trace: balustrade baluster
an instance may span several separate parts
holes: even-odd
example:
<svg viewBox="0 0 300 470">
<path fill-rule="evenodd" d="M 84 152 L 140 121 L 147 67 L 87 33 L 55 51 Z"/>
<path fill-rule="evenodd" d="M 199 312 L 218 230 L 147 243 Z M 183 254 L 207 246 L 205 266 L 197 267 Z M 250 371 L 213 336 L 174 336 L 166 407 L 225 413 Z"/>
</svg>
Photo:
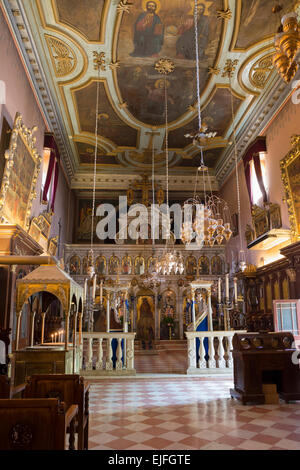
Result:
<svg viewBox="0 0 300 470">
<path fill-rule="evenodd" d="M 232 350 L 232 344 L 233 336 L 228 336 L 227 356 L 228 356 L 227 364 L 228 368 L 233 368 L 233 358 L 231 350 Z"/>
<path fill-rule="evenodd" d="M 188 338 L 188 371 L 192 371 L 196 370 L 197 366 L 196 361 L 196 341 L 194 337 L 192 338 Z"/>
<path fill-rule="evenodd" d="M 200 340 L 199 353 L 200 358 L 199 356 L 198 366 L 200 369 L 204 369 L 207 368 L 207 363 L 205 357 L 204 339 L 204 337 L 202 336 L 198 339 Z"/>
<path fill-rule="evenodd" d="M 123 365 L 122 362 L 122 340 L 121 338 L 117 338 L 118 343 L 117 348 L 116 354 L 117 358 L 116 363 L 116 368 L 117 370 L 121 370 Z"/>
<path fill-rule="evenodd" d="M 98 359 L 96 363 L 96 370 L 102 370 L 103 368 L 103 348 L 102 344 L 103 342 L 103 338 L 99 338 L 98 343 Z"/>
<path fill-rule="evenodd" d="M 134 339 L 128 339 L 126 342 L 127 347 L 126 352 L 126 366 L 127 370 L 133 370 L 134 368 Z"/>
<path fill-rule="evenodd" d="M 106 360 L 106 370 L 109 371 L 113 370 L 112 352 L 112 346 L 111 342 L 113 338 L 108 337 L 107 339 L 107 343 Z"/>
<path fill-rule="evenodd" d="M 208 347 L 208 368 L 215 368 L 216 366 L 216 362 L 214 357 L 215 353 L 214 344 L 214 338 L 213 336 L 209 336 L 208 339 L 209 346 Z"/>
<path fill-rule="evenodd" d="M 226 368 L 226 363 L 224 355 L 225 353 L 223 345 L 223 336 L 219 336 L 218 355 L 218 367 L 222 369 Z"/>
<path fill-rule="evenodd" d="M 88 340 L 87 356 L 87 360 L 86 369 L 88 370 L 92 370 L 93 366 L 93 338 L 89 337 Z"/>
</svg>

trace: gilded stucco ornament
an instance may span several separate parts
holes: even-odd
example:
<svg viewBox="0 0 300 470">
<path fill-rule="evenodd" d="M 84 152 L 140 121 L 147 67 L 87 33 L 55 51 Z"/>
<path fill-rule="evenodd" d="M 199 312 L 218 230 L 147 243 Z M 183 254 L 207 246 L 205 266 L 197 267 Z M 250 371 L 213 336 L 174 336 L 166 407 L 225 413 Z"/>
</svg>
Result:
<svg viewBox="0 0 300 470">
<path fill-rule="evenodd" d="M 297 213 L 296 205 L 295 196 L 293 189 L 293 184 L 294 182 L 298 184 L 299 175 L 297 171 L 294 175 L 291 175 L 289 169 L 290 165 L 295 164 L 296 160 L 300 160 L 300 135 L 293 135 L 291 139 L 292 149 L 287 155 L 280 163 L 281 170 L 281 174 L 286 196 L 285 201 L 287 204 L 290 223 L 291 227 L 292 238 L 295 242 L 299 239 L 300 233 L 299 226 L 300 228 L 300 218 L 299 209 Z"/>
<path fill-rule="evenodd" d="M 41 164 L 41 158 L 36 148 L 36 138 L 34 134 L 37 130 L 36 125 L 31 129 L 27 128 L 23 123 L 21 114 L 17 113 L 14 124 L 11 136 L 9 149 L 5 153 L 5 166 L 3 174 L 2 183 L 0 190 L 0 223 L 16 223 L 27 231 L 29 227 L 32 205 L 36 195 L 35 190 Z M 25 162 L 32 160 L 33 164 L 31 171 L 33 173 L 25 175 L 30 178 L 30 184 L 28 187 L 28 192 L 24 193 L 22 201 L 20 194 L 18 200 L 16 194 L 13 201 L 11 194 L 9 204 L 7 199 L 8 191 L 13 191 L 12 184 L 18 184 L 18 177 L 17 170 L 13 171 L 14 167 L 19 169 L 19 172 L 26 171 Z M 15 219 L 13 215 L 12 204 L 16 207 L 22 203 L 25 207 L 24 216 Z"/>
<path fill-rule="evenodd" d="M 46 40 L 55 73 L 56 77 L 63 77 L 69 75 L 75 68 L 77 63 L 77 59 L 75 54 L 71 48 L 66 43 L 59 39 L 55 37 L 49 35 L 45 35 Z"/>
</svg>

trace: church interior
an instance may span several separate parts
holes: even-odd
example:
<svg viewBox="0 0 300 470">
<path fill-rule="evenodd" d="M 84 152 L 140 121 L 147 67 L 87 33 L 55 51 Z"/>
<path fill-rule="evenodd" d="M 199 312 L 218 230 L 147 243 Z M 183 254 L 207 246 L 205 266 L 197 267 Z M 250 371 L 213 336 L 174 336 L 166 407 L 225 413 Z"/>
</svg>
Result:
<svg viewBox="0 0 300 470">
<path fill-rule="evenodd" d="M 300 9 L 299 0 L 0 0 L 0 450 L 74 450 L 133 451 L 256 450 L 300 450 Z"/>
</svg>

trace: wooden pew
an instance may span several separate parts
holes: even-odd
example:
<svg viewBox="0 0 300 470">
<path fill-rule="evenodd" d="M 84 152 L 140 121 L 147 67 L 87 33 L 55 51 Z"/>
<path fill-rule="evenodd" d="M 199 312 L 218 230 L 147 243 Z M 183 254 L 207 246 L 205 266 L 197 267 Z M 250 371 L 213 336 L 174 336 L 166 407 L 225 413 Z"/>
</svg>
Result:
<svg viewBox="0 0 300 470">
<path fill-rule="evenodd" d="M 2 399 L 0 403 L 0 450 L 66 450 L 66 441 L 67 429 L 70 429 L 69 444 L 69 450 L 75 450 L 75 422 L 78 412 L 78 406 L 74 405 L 66 409 L 65 405 L 57 399 Z"/>
<path fill-rule="evenodd" d="M 13 387 L 12 388 L 10 379 L 5 375 L 0 375 L 0 399 L 7 399 L 15 397 L 18 395 L 21 397 L 26 386 L 26 384 L 21 384 L 15 387 Z"/>
<path fill-rule="evenodd" d="M 57 398 L 64 402 L 67 407 L 74 405 L 78 405 L 78 419 L 76 427 L 76 431 L 78 435 L 78 450 L 88 450 L 89 407 L 89 389 L 90 387 L 88 383 L 84 383 L 84 379 L 78 375 L 51 374 L 49 375 L 32 375 L 29 380 L 24 392 L 24 398 Z"/>
</svg>

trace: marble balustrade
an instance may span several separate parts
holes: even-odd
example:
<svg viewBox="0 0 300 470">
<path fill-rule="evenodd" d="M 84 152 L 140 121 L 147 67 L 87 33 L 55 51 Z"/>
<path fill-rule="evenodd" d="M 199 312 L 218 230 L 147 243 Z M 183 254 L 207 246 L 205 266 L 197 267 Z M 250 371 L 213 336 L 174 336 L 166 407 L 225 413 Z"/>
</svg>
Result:
<svg viewBox="0 0 300 470">
<path fill-rule="evenodd" d="M 87 332 L 83 332 L 83 357 L 81 373 L 86 376 L 109 375 L 135 375 L 136 372 L 134 368 L 134 341 L 136 333 L 112 332 L 114 333 Z M 115 361 L 113 361 L 113 340 L 117 340 L 117 345 L 115 357 Z"/>
<path fill-rule="evenodd" d="M 245 331 L 195 331 L 191 332 L 185 332 L 188 343 L 188 366 L 187 373 L 188 375 L 207 374 L 227 374 L 233 372 L 232 345 L 232 340 L 235 333 L 245 333 Z M 197 338 L 200 342 L 197 344 Z"/>
</svg>

